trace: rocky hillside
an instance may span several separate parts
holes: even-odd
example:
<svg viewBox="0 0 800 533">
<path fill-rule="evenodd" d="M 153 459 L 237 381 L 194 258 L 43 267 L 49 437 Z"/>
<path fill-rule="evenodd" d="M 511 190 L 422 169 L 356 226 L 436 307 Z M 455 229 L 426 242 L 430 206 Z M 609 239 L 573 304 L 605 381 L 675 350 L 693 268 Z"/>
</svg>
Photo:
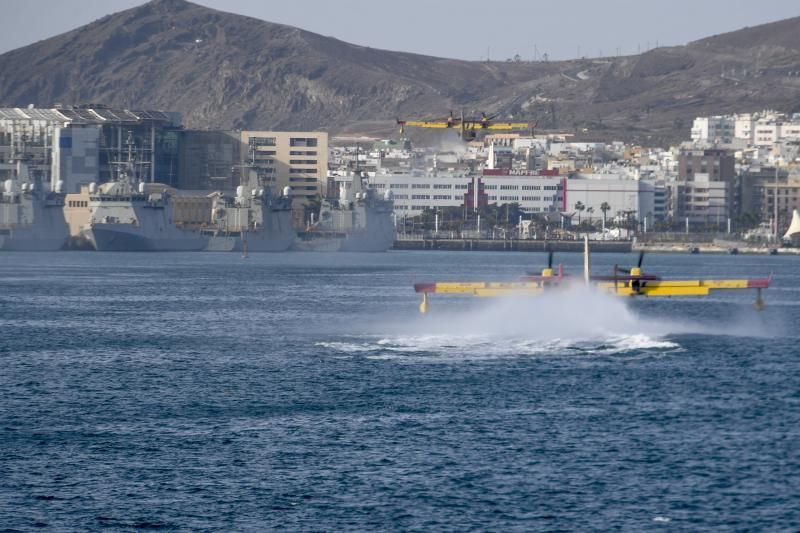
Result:
<svg viewBox="0 0 800 533">
<path fill-rule="evenodd" d="M 193 128 L 324 129 L 334 132 L 389 133 L 395 117 L 441 116 L 451 109 L 484 110 L 523 120 L 537 121 L 540 128 L 571 130 L 586 138 L 622 138 L 656 142 L 686 137 L 694 115 L 773 108 L 800 112 L 800 55 L 799 46 L 800 17 L 704 39 L 682 47 L 661 48 L 636 56 L 556 62 L 467 62 L 358 46 L 291 27 L 218 11 L 181 0 L 154 0 L 139 7 L 111 15 L 67 33 L 0 55 L 0 105 L 10 106 L 91 103 L 182 111 L 186 125 Z"/>
</svg>

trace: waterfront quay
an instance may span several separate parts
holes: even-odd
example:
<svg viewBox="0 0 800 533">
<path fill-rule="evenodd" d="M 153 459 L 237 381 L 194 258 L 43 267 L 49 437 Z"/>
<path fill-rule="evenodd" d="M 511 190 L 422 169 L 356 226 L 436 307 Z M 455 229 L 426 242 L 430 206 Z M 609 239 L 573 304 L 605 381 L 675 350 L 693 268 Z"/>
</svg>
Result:
<svg viewBox="0 0 800 533">
<path fill-rule="evenodd" d="M 432 250 L 455 251 L 489 251 L 552 252 L 583 252 L 583 240 L 553 240 L 462 238 L 449 238 L 427 237 L 417 236 L 419 237 L 400 237 L 394 241 L 393 250 Z M 590 241 L 590 248 L 592 252 L 627 253 L 632 251 L 632 241 Z"/>
<path fill-rule="evenodd" d="M 486 251 L 535 252 L 583 253 L 583 241 L 566 239 L 501 239 L 456 237 L 410 236 L 398 235 L 393 245 L 392 250 Z M 709 242 L 704 240 L 644 242 L 637 240 L 589 240 L 591 251 L 597 253 L 626 253 L 643 251 L 649 253 L 685 253 L 763 255 L 800 255 L 800 248 L 796 248 L 762 245 L 737 241 L 726 241 L 716 240 Z"/>
</svg>

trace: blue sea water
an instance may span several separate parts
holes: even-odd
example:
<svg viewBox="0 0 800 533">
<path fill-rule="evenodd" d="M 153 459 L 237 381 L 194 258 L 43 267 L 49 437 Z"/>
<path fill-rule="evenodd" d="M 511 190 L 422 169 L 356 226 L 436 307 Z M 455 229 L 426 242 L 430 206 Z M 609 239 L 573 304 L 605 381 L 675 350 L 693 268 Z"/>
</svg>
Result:
<svg viewBox="0 0 800 533">
<path fill-rule="evenodd" d="M 650 255 L 644 269 L 668 276 L 776 276 L 763 313 L 753 311 L 754 293 L 716 294 L 706 299 L 622 300 L 577 288 L 558 297 L 504 300 L 433 296 L 429 316 L 419 316 L 415 281 L 509 279 L 543 266 L 543 253 L 395 252 L 383 254 L 253 254 L 245 261 L 236 254 L 128 254 L 67 252 L 0 255 L 0 529 L 24 531 L 39 527 L 66 531 L 147 528 L 174 530 L 579 530 L 722 529 L 797 530 L 800 525 L 800 355 L 797 326 L 800 307 L 800 257 Z M 635 261 L 634 255 L 593 255 L 595 272 Z M 567 271 L 579 272 L 581 256 L 564 254 Z"/>
</svg>

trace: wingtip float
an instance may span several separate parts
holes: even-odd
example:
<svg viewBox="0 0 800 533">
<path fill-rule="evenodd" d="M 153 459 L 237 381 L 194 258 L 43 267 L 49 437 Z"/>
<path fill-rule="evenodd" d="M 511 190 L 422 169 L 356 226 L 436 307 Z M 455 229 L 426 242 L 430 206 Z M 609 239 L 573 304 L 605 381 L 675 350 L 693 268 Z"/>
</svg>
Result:
<svg viewBox="0 0 800 533">
<path fill-rule="evenodd" d="M 675 296 L 706 296 L 717 290 L 756 290 L 755 308 L 760 311 L 764 309 L 763 289 L 768 289 L 773 277 L 753 279 L 719 279 L 665 280 L 658 276 L 642 272 L 643 253 L 640 254 L 637 266 L 627 269 L 615 266 L 612 276 L 592 275 L 588 239 L 584 240 L 584 266 L 583 279 L 584 283 L 618 296 L 670 297 Z M 517 295 L 536 295 L 574 283 L 575 278 L 564 275 L 563 264 L 554 271 L 552 263 L 553 255 L 550 251 L 547 266 L 540 274 L 528 274 L 512 282 L 439 282 L 414 284 L 415 291 L 423 295 L 419 308 L 420 312 L 424 314 L 429 310 L 429 294 L 459 294 L 482 297 Z"/>
</svg>

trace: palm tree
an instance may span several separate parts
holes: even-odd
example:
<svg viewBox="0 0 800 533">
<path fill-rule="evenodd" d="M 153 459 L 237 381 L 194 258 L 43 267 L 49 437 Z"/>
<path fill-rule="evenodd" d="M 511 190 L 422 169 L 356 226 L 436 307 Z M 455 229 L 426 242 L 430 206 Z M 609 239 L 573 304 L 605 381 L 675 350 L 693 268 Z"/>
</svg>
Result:
<svg viewBox="0 0 800 533">
<path fill-rule="evenodd" d="M 586 210 L 586 211 L 589 215 L 589 223 L 591 226 L 592 222 L 592 215 L 594 212 L 594 208 L 592 207 L 588 207 Z"/>
<path fill-rule="evenodd" d="M 585 206 L 582 202 L 578 201 L 574 206 L 576 210 L 578 213 L 578 226 L 580 226 L 581 222 L 581 212 L 585 210 Z"/>
<path fill-rule="evenodd" d="M 600 207 L 601 212 L 602 210 L 603 216 L 603 220 L 602 218 L 603 226 L 603 230 L 605 230 L 606 222 L 606 216 L 607 212 L 611 209 L 611 207 L 607 202 L 603 202 Z"/>
</svg>

